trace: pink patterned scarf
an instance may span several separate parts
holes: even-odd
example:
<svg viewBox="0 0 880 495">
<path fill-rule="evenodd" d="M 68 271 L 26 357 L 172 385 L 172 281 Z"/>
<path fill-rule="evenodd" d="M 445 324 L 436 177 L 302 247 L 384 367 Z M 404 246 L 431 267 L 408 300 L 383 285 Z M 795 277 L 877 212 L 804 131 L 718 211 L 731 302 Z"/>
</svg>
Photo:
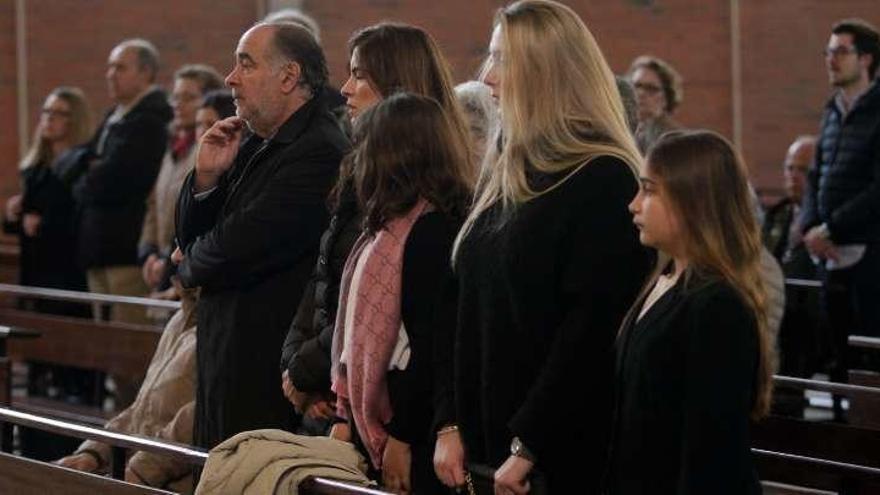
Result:
<svg viewBox="0 0 880 495">
<path fill-rule="evenodd" d="M 341 279 L 339 302 L 332 346 L 332 389 L 337 395 L 337 415 L 347 419 L 349 407 L 361 439 L 377 469 L 381 469 L 382 456 L 388 436 L 385 426 L 393 416 L 387 385 L 386 376 L 401 326 L 401 294 L 404 247 L 407 237 L 418 218 L 431 207 L 422 198 L 407 214 L 389 221 L 382 230 L 372 236 L 362 234 L 355 244 L 346 262 Z M 348 309 L 350 290 L 355 290 L 354 308 Z M 346 314 L 353 311 L 352 328 L 346 328 Z M 353 281 L 360 260 L 362 266 L 359 277 Z M 339 363 L 344 349 L 346 362 Z M 351 333 L 346 342 L 346 331 Z"/>
</svg>

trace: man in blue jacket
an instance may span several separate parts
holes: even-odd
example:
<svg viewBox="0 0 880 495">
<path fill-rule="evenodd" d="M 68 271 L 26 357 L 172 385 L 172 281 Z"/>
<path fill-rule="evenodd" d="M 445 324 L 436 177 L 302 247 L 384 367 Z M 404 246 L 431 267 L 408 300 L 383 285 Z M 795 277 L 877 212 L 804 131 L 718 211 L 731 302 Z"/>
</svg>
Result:
<svg viewBox="0 0 880 495">
<path fill-rule="evenodd" d="M 845 381 L 846 369 L 853 363 L 847 356 L 847 335 L 854 334 L 880 336 L 880 305 L 877 298 L 880 293 L 880 85 L 875 79 L 880 57 L 880 37 L 876 28 L 862 20 L 850 19 L 837 23 L 833 28 L 825 54 L 830 83 L 836 89 L 825 109 L 814 163 L 810 171 L 801 224 L 805 234 L 804 242 L 809 252 L 818 263 L 825 283 L 824 297 L 838 355 L 838 365 L 833 378 Z"/>
</svg>

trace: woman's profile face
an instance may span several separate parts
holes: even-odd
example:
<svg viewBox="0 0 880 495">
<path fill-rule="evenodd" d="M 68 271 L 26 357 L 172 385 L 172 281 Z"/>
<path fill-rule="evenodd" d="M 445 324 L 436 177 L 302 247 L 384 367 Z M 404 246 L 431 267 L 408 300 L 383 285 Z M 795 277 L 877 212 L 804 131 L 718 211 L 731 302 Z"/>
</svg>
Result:
<svg viewBox="0 0 880 495">
<path fill-rule="evenodd" d="M 639 180 L 641 185 L 638 193 L 629 205 L 629 209 L 633 216 L 633 222 L 639 230 L 639 239 L 642 244 L 661 250 L 671 255 L 682 254 L 680 248 L 682 244 L 680 224 L 670 206 L 668 195 L 660 180 L 651 170 L 649 163 Z"/>
<path fill-rule="evenodd" d="M 502 84 L 502 68 L 505 58 L 506 47 L 503 46 L 503 38 L 500 24 L 495 26 L 490 40 L 489 49 L 489 55 L 480 81 L 489 86 L 491 96 L 497 104 L 500 100 Z"/>
<path fill-rule="evenodd" d="M 349 78 L 343 86 L 340 91 L 346 99 L 346 104 L 350 118 L 353 121 L 363 112 L 380 101 L 382 97 L 373 87 L 369 78 L 368 71 L 362 65 L 359 54 L 359 48 L 355 47 L 352 51 L 349 67 Z"/>
<path fill-rule="evenodd" d="M 50 95 L 45 102 L 41 111 L 40 126 L 40 136 L 44 139 L 51 142 L 62 141 L 67 138 L 70 130 L 71 110 L 70 105 L 64 100 L 56 95 Z"/>
</svg>

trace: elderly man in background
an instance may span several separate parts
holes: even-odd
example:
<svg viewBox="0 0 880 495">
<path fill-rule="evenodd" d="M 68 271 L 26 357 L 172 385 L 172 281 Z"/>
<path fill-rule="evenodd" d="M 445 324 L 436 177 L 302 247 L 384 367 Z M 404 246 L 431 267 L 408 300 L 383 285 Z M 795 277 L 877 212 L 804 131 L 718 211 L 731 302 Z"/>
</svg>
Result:
<svg viewBox="0 0 880 495">
<path fill-rule="evenodd" d="M 159 67 L 158 52 L 150 42 L 140 39 L 122 41 L 110 53 L 106 77 L 110 96 L 116 104 L 107 116 L 88 146 L 88 151 L 80 161 L 82 167 L 87 169 L 73 189 L 79 206 L 78 255 L 80 263 L 86 268 L 89 290 L 93 292 L 144 297 L 149 292 L 142 279 L 137 254 L 138 244 L 146 209 L 146 201 L 156 179 L 168 141 L 167 126 L 173 115 L 165 92 L 154 85 Z M 111 320 L 144 323 L 148 321 L 144 309 L 134 306 L 117 305 L 112 308 Z"/>
</svg>

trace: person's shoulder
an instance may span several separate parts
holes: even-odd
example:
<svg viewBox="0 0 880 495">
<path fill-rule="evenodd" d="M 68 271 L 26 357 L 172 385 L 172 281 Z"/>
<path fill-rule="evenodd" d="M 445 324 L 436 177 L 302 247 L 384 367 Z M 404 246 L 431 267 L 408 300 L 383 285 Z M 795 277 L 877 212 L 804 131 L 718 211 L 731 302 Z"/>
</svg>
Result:
<svg viewBox="0 0 880 495">
<path fill-rule="evenodd" d="M 557 187 L 583 200 L 588 202 L 619 197 L 629 202 L 638 190 L 638 183 L 637 176 L 632 167 L 622 159 L 611 155 L 600 155 L 586 160 L 575 168 Z"/>
<path fill-rule="evenodd" d="M 714 318 L 723 318 L 735 315 L 752 315 L 741 293 L 732 285 L 719 277 L 694 275 L 686 284 L 684 295 L 690 306 L 698 313 Z"/>
</svg>

